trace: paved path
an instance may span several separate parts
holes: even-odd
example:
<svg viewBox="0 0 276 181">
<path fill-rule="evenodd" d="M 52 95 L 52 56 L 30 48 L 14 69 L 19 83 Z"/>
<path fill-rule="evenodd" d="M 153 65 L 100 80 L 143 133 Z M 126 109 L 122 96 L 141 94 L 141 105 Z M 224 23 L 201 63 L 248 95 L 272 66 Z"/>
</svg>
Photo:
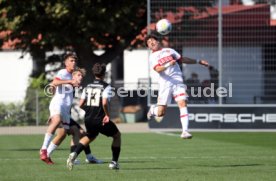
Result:
<svg viewBox="0 0 276 181">
<path fill-rule="evenodd" d="M 47 126 L 22 126 L 18 127 L 0 127 L 0 135 L 11 135 L 28 134 L 44 134 L 47 128 Z M 137 133 L 150 132 L 150 130 L 147 123 L 119 123 L 121 124 L 117 124 L 117 125 L 119 129 L 122 133 Z M 83 128 L 86 128 L 84 127 L 86 126 L 82 125 Z"/>
<path fill-rule="evenodd" d="M 149 123 L 118 123 L 120 124 L 116 124 L 121 132 L 124 133 L 137 133 L 156 132 L 179 132 L 182 130 L 180 129 L 149 129 L 148 124 Z M 46 130 L 47 126 L 26 126 L 22 127 L 0 127 L 0 135 L 8 135 L 37 134 L 44 134 Z M 190 129 L 191 132 L 276 132 L 276 129 Z M 81 126 L 84 128 L 84 125 Z"/>
</svg>

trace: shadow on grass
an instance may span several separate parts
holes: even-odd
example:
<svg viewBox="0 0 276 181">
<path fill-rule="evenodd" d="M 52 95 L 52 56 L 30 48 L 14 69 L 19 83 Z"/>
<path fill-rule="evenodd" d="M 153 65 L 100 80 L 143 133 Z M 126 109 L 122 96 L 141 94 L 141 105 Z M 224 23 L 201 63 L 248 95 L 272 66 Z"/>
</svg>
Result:
<svg viewBox="0 0 276 181">
<path fill-rule="evenodd" d="M 223 167 L 247 167 L 258 166 L 262 166 L 265 164 L 230 164 L 228 165 L 199 165 L 197 166 L 204 167 L 218 167 L 216 168 Z"/>
<path fill-rule="evenodd" d="M 3 151 L 19 151 L 17 152 L 24 151 L 30 151 L 39 152 L 40 148 L 2 148 L 1 147 L 0 152 Z M 58 148 L 58 150 L 69 150 L 69 147 L 68 149 L 62 148 Z"/>
<path fill-rule="evenodd" d="M 185 169 L 183 168 L 175 168 L 169 167 L 171 168 L 161 167 L 163 168 L 159 167 L 154 167 L 152 168 L 149 167 L 145 168 L 122 168 L 122 170 L 176 170 Z"/>
<path fill-rule="evenodd" d="M 120 161 L 122 160 L 119 160 L 119 163 L 129 163 L 127 164 L 135 163 L 133 164 L 138 163 L 143 163 L 154 162 L 151 160 L 127 160 L 129 161 L 124 160 Z"/>
</svg>

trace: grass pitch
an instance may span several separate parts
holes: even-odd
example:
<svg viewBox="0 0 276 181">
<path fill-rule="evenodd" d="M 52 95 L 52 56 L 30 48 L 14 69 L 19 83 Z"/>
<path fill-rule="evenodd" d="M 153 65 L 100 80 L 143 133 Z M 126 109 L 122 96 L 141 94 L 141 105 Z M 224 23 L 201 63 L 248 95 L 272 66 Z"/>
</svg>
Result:
<svg viewBox="0 0 276 181">
<path fill-rule="evenodd" d="M 43 162 L 39 160 L 39 149 L 43 140 L 43 135 L 11 136 L 0 136 L 0 181 L 13 180 L 19 181 L 42 180 L 60 181 L 81 180 L 114 181 L 151 180 L 161 181 L 165 180 L 176 181 L 201 181 L 227 180 L 231 181 L 238 180 L 245 181 L 276 180 L 276 133 L 193 133 L 193 140 L 181 140 L 178 133 L 169 135 L 152 133 L 130 134 L 122 134 L 122 148 L 120 160 L 121 169 L 118 171 L 108 169 L 108 163 L 111 158 L 111 152 L 110 147 L 111 139 L 104 136 L 99 136 L 97 140 L 91 144 L 92 152 L 99 158 L 103 159 L 106 163 L 98 165 L 84 163 L 85 158 L 83 153 L 80 154 L 81 165 L 76 165 L 71 172 L 66 167 L 66 162 L 69 152 L 69 139 L 67 138 L 62 144 L 59 149 L 54 152 L 52 156 L 55 165 L 47 165 Z"/>
</svg>

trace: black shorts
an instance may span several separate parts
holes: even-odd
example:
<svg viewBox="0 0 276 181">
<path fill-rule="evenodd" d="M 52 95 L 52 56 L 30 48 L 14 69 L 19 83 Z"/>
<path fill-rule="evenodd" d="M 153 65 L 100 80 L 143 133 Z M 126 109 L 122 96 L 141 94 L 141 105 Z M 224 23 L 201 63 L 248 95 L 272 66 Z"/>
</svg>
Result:
<svg viewBox="0 0 276 181">
<path fill-rule="evenodd" d="M 111 137 L 118 133 L 119 131 L 116 125 L 111 121 L 104 125 L 100 124 L 96 124 L 92 122 L 94 121 L 85 121 L 85 124 L 87 132 L 86 134 L 89 138 L 90 139 L 96 138 L 98 135 L 100 133 L 108 137 Z"/>
<path fill-rule="evenodd" d="M 80 129 L 82 127 L 78 124 L 80 123 L 78 123 L 74 120 L 71 118 L 70 117 L 70 122 L 69 127 L 71 127 L 75 125 L 76 126 Z"/>
<path fill-rule="evenodd" d="M 69 128 L 70 128 L 74 126 L 75 126 L 79 129 L 82 129 L 79 123 L 74 120 L 71 118 L 70 117 L 70 121 Z M 67 130 L 66 129 L 67 135 L 71 135 L 72 134 L 71 129 Z M 59 128 L 62 128 L 62 124 L 61 127 Z"/>
</svg>

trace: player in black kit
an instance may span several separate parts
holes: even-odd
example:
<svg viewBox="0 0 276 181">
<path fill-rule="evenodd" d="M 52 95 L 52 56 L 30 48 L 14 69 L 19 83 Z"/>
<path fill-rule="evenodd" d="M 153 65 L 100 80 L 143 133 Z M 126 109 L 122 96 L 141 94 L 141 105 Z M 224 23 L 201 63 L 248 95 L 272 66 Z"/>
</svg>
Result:
<svg viewBox="0 0 276 181">
<path fill-rule="evenodd" d="M 81 108 L 85 111 L 85 125 L 87 133 L 79 142 L 76 148 L 69 156 L 67 160 L 67 166 L 69 170 L 73 170 L 74 161 L 80 153 L 85 147 L 87 145 L 91 142 L 97 137 L 99 133 L 114 138 L 111 146 L 112 154 L 112 160 L 108 167 L 111 169 L 119 169 L 118 159 L 120 154 L 121 146 L 121 134 L 116 125 L 110 120 L 109 113 L 108 104 L 112 94 L 111 90 L 111 86 L 104 81 L 103 80 L 105 76 L 106 65 L 97 63 L 93 66 L 92 71 L 95 77 L 95 80 L 84 88 L 79 104 Z"/>
</svg>

